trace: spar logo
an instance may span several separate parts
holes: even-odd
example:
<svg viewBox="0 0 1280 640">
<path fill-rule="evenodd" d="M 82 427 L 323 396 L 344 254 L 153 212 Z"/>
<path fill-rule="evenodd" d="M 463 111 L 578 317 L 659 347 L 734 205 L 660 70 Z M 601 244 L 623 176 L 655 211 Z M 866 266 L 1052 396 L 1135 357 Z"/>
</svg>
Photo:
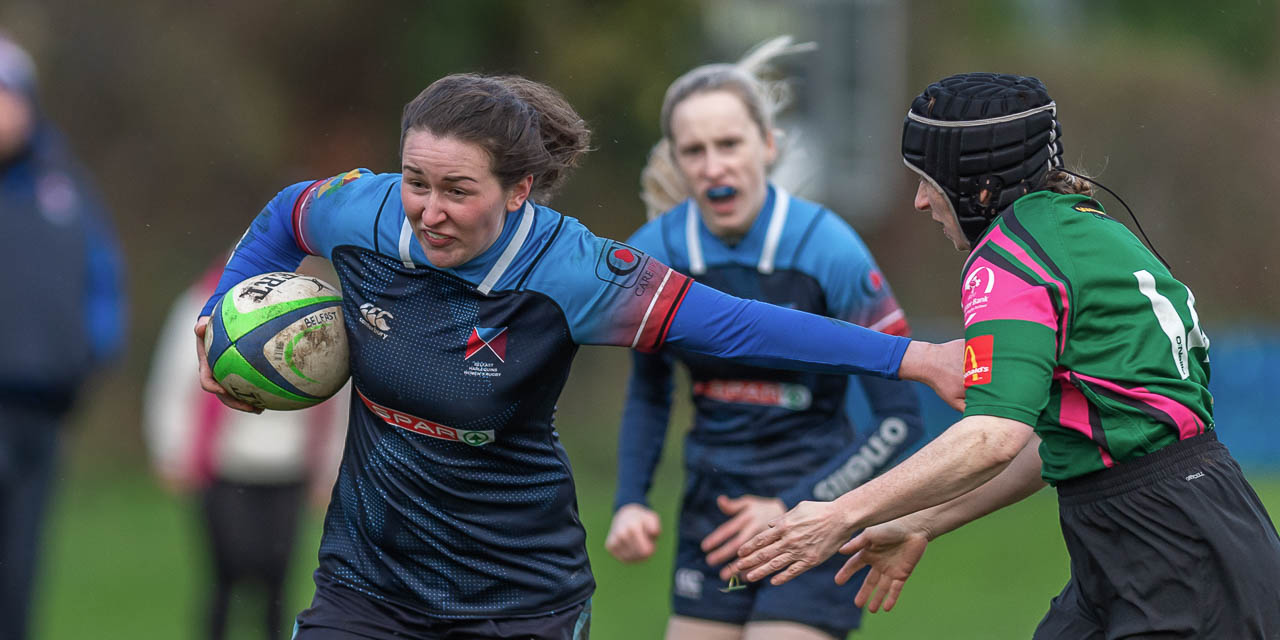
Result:
<svg viewBox="0 0 1280 640">
<path fill-rule="evenodd" d="M 993 341 L 993 335 L 983 335 L 966 340 L 964 354 L 964 387 L 987 384 L 992 380 Z"/>
<path fill-rule="evenodd" d="M 694 382 L 693 387 L 693 394 L 721 402 L 765 406 L 775 406 L 797 411 L 808 409 L 812 402 L 812 393 L 806 386 L 797 384 L 747 380 L 711 380 Z"/>
<path fill-rule="evenodd" d="M 597 277 L 606 282 L 625 288 L 629 288 L 634 286 L 639 275 L 638 271 L 645 261 L 646 257 L 643 253 L 624 244 L 614 241 L 608 241 L 603 248 L 597 262 L 596 271 Z"/>
<path fill-rule="evenodd" d="M 373 402 L 357 389 L 357 393 L 367 408 L 386 423 L 421 435 L 439 439 L 460 442 L 474 446 L 480 446 L 493 441 L 496 433 L 492 430 L 469 430 L 457 429 L 408 414 Z"/>
</svg>

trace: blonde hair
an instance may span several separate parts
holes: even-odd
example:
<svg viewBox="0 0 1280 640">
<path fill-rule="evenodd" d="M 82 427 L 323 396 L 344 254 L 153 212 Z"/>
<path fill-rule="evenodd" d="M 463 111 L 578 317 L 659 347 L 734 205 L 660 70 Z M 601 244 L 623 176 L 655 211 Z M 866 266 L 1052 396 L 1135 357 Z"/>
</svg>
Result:
<svg viewBox="0 0 1280 640">
<path fill-rule="evenodd" d="M 699 66 L 677 78 L 666 91 L 660 117 L 663 138 L 651 148 L 647 162 L 641 174 L 641 199 L 645 203 L 647 219 L 652 220 L 690 196 L 686 182 L 676 166 L 670 146 L 672 113 L 677 105 L 695 94 L 716 91 L 729 91 L 741 99 L 749 115 L 766 138 L 773 133 L 777 139 L 782 134 L 774 129 L 775 116 L 789 106 L 793 97 L 790 85 L 785 79 L 772 79 L 770 62 L 781 56 L 816 50 L 816 43 L 793 44 L 792 36 L 784 35 L 762 42 L 751 49 L 735 64 L 718 63 Z"/>
</svg>

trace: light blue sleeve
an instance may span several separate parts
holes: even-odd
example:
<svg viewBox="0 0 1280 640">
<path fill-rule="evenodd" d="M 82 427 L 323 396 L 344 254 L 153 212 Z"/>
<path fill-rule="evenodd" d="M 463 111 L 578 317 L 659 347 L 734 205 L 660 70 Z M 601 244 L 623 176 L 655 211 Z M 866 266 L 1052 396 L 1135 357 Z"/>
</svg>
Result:
<svg viewBox="0 0 1280 640">
<path fill-rule="evenodd" d="M 307 255 L 316 255 L 328 259 L 334 247 L 346 244 L 372 245 L 378 213 L 391 197 L 396 197 L 393 208 L 396 216 L 403 216 L 394 187 L 398 184 L 398 174 L 375 175 L 364 169 L 355 169 L 325 180 L 296 183 L 279 192 L 256 217 L 237 245 L 212 296 L 202 310 L 201 315 L 208 315 L 216 302 L 225 292 L 244 279 L 272 271 L 293 271 Z"/>
</svg>

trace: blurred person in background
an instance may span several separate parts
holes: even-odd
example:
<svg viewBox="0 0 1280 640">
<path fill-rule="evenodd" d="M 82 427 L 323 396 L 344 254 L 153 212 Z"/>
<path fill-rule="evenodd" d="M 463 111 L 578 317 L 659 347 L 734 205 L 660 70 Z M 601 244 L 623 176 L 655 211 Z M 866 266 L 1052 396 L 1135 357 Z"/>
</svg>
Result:
<svg viewBox="0 0 1280 640">
<path fill-rule="evenodd" d="M 166 487 L 176 492 L 197 492 L 212 574 L 205 606 L 206 639 L 217 640 L 229 637 L 227 625 L 232 602 L 261 602 L 265 621 L 265 638 L 280 638 L 287 628 L 282 611 L 289 565 L 293 555 L 304 501 L 326 505 L 336 474 L 346 420 L 348 397 L 342 393 L 316 406 L 296 411 L 268 411 L 258 414 L 235 411 L 221 404 L 215 396 L 202 392 L 197 372 L 191 370 L 189 344 L 191 322 L 214 290 L 225 260 L 219 260 L 175 302 L 156 344 L 143 404 L 144 433 L 156 470 Z M 260 598 L 243 597 L 246 589 L 255 589 Z M 315 260 L 307 260 L 297 271 L 305 273 Z M 326 277 L 322 269 L 311 269 L 311 275 Z"/>
<path fill-rule="evenodd" d="M 695 416 L 684 446 L 685 486 L 678 523 L 668 640 L 843 638 L 860 624 L 861 609 L 849 605 L 857 590 L 857 580 L 835 590 L 830 583 L 843 562 L 836 558 L 782 588 L 759 584 L 722 589 L 723 570 L 741 545 L 801 500 L 832 500 L 893 464 L 923 433 L 918 398 L 909 383 L 869 377 L 860 380 L 875 421 L 871 428 L 855 430 L 845 408 L 852 381 L 848 376 L 798 372 L 740 365 L 669 347 L 655 354 L 635 352 L 618 447 L 618 489 L 606 549 L 625 563 L 650 558 L 662 523 L 646 500 L 668 427 L 674 365 L 681 362 L 689 371 Z M 787 93 L 781 84 L 760 79 L 773 57 L 807 48 L 782 37 L 763 43 L 736 64 L 710 64 L 693 69 L 670 84 L 661 111 L 662 140 L 652 153 L 642 181 L 651 219 L 627 243 L 681 272 L 723 292 L 835 318 L 894 335 L 910 335 L 905 316 L 863 241 L 843 219 L 822 205 L 796 198 L 767 177 L 783 145 L 774 117 Z"/>
<path fill-rule="evenodd" d="M 914 206 L 937 221 L 957 249 L 968 252 L 961 299 L 966 331 L 966 415 L 925 448 L 884 475 L 832 502 L 803 502 L 742 548 L 738 567 L 753 581 L 777 571 L 773 583 L 784 583 L 838 551 L 854 554 L 838 576 L 840 582 L 865 565 L 873 567 L 856 600 L 889 610 L 932 539 L 1051 485 L 1058 493 L 1060 521 L 1070 560 L 1070 579 L 1034 632 L 1039 639 L 1170 638 L 1280 638 L 1280 538 L 1264 506 L 1216 434 L 1209 384 L 1209 346 L 1190 289 L 1172 276 L 1164 261 L 1092 199 L 1095 181 L 1063 169 L 1061 133 L 1054 101 L 1035 77 L 969 72 L 935 82 L 912 102 L 904 127 L 902 149 L 905 162 L 920 178 Z"/>
<path fill-rule="evenodd" d="M 83 171 L 37 102 L 34 64 L 25 51 L 0 33 L 0 211 L 6 228 L 0 235 L 0 287 L 12 307 L 0 316 L 0 639 L 26 638 L 33 584 L 58 452 L 61 428 L 74 402 L 99 368 L 119 353 L 123 344 L 125 307 L 119 251 L 106 212 Z"/>
<path fill-rule="evenodd" d="M 219 294 L 250 275 L 295 268 L 307 254 L 329 258 L 341 281 L 354 396 L 334 499 L 327 512 L 312 605 L 297 617 L 297 640 L 353 638 L 586 638 L 594 589 L 569 461 L 552 419 L 578 346 L 602 343 L 653 352 L 665 345 L 759 364 L 843 374 L 862 373 L 926 381 L 948 400 L 960 396 L 959 344 L 933 345 L 728 295 L 698 284 L 635 249 L 591 234 L 582 224 L 543 205 L 587 152 L 590 130 L 562 95 L 549 87 L 520 77 L 458 74 L 438 79 L 405 106 L 401 122 L 400 173 L 375 174 L 363 169 L 287 187 L 271 200 L 241 240 L 194 328 L 202 386 L 233 408 L 253 410 L 225 393 L 212 378 L 202 347 L 209 313 Z"/>
</svg>

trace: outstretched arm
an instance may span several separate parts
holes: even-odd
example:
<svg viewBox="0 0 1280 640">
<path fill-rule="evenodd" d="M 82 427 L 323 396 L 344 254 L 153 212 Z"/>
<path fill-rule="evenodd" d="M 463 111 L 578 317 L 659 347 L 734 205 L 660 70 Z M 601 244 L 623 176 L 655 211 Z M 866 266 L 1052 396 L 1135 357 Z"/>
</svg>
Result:
<svg viewBox="0 0 1280 640">
<path fill-rule="evenodd" d="M 1033 435 L 1031 427 L 1017 421 L 991 416 L 969 416 L 954 425 L 914 455 L 884 474 L 832 502 L 803 502 L 742 547 L 735 568 L 750 580 L 759 580 L 770 574 L 781 571 L 771 582 L 779 585 L 828 558 L 858 530 L 946 502 L 979 487 L 1002 472 L 1014 459 Z"/>
<path fill-rule="evenodd" d="M 839 549 L 840 553 L 853 555 L 835 576 L 837 584 L 843 584 L 864 566 L 870 566 L 871 570 L 855 598 L 855 604 L 860 607 L 866 605 L 873 614 L 883 605 L 885 611 L 891 610 L 900 596 L 902 588 L 921 558 L 928 543 L 939 536 L 1035 493 L 1045 485 L 1040 476 L 1041 465 L 1038 453 L 1039 439 L 1033 436 L 1005 470 L 983 486 L 941 505 L 905 516 L 867 529 Z"/>
<path fill-rule="evenodd" d="M 694 282 L 685 295 L 666 335 L 666 343 L 688 350 L 755 366 L 826 373 L 859 374 L 914 380 L 926 383 L 953 407 L 963 408 L 962 366 L 964 345 L 959 340 L 940 345 L 879 333 L 843 321 L 731 296 Z"/>
</svg>

